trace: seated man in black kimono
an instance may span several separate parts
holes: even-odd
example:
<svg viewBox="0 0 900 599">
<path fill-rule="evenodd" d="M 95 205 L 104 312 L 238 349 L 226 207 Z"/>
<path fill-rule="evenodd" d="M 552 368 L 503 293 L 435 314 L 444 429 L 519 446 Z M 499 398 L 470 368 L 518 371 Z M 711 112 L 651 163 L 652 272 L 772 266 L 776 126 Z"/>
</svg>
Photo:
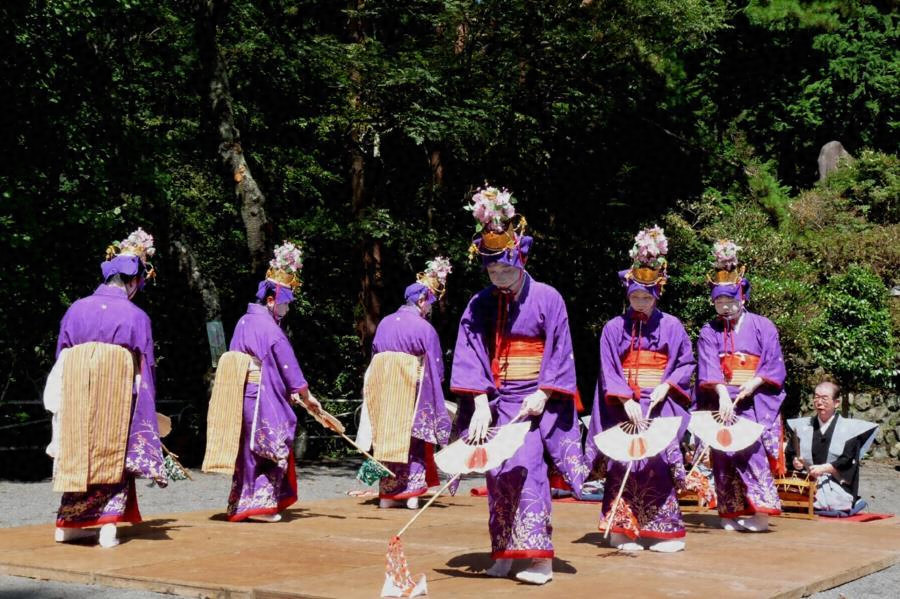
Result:
<svg viewBox="0 0 900 599">
<path fill-rule="evenodd" d="M 841 403 L 839 386 L 831 382 L 822 382 L 815 388 L 814 403 L 816 414 L 810 418 L 798 418 L 787 421 L 793 435 L 793 441 L 786 450 L 786 457 L 796 470 L 808 472 L 817 485 L 814 507 L 817 512 L 833 512 L 837 515 L 847 515 L 861 510 L 865 503 L 858 504 L 859 462 L 874 440 L 877 429 L 877 424 L 843 417 L 836 412 Z"/>
</svg>

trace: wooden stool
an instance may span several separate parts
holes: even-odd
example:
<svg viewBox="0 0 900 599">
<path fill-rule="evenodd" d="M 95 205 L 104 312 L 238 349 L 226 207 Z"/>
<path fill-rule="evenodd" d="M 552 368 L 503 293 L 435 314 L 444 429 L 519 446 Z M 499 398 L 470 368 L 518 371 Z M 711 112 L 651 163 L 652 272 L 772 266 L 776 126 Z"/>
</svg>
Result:
<svg viewBox="0 0 900 599">
<path fill-rule="evenodd" d="M 816 488 L 816 482 L 808 479 L 795 476 L 776 478 L 775 483 L 782 505 L 781 517 L 791 518 L 814 519 L 814 504 Z"/>
</svg>

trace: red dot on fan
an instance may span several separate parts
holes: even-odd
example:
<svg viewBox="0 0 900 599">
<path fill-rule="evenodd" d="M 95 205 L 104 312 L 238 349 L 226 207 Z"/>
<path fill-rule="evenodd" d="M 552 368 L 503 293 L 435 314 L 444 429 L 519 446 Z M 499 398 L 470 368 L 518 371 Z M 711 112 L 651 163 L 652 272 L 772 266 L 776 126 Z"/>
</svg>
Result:
<svg viewBox="0 0 900 599">
<path fill-rule="evenodd" d="M 632 440 L 629 446 L 629 455 L 633 458 L 640 458 L 645 455 L 647 450 L 647 446 L 646 442 L 643 438 L 639 437 Z"/>
<path fill-rule="evenodd" d="M 723 428 L 718 431 L 716 435 L 716 439 L 721 446 L 726 447 L 730 446 L 732 443 L 732 435 L 728 429 Z"/>
<path fill-rule="evenodd" d="M 478 469 L 483 467 L 487 462 L 487 451 L 482 447 L 477 447 L 469 457 L 466 464 L 469 469 Z"/>
</svg>

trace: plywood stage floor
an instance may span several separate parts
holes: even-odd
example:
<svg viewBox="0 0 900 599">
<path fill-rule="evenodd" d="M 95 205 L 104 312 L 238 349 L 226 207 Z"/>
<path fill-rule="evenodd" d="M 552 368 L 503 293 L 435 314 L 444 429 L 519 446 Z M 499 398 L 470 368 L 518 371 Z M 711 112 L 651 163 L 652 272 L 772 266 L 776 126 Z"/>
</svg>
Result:
<svg viewBox="0 0 900 599">
<path fill-rule="evenodd" d="M 602 596 L 607 597 L 800 597 L 850 581 L 900 562 L 900 517 L 868 523 L 851 523 L 774 519 L 773 531 L 765 534 L 729 533 L 717 528 L 714 514 L 688 514 L 687 550 L 678 554 L 621 553 L 603 546 L 597 528 L 598 505 L 554 503 L 555 579 L 546 586 L 537 588 L 511 579 L 490 579 L 479 573 L 490 564 L 486 500 L 480 497 L 440 498 L 404 537 L 405 551 L 413 574 L 426 573 L 431 598 L 550 597 Z M 346 499 L 302 504 L 289 510 L 281 523 L 229 523 L 217 512 L 194 512 L 150 517 L 143 524 L 120 527 L 121 546 L 106 550 L 92 544 L 53 544 L 51 524 L 0 529 L 0 574 L 172 593 L 184 596 L 278 598 L 296 597 L 353 599 L 378 597 L 384 577 L 384 558 L 389 538 L 413 512 L 406 510 L 378 510 L 372 500 Z"/>
</svg>

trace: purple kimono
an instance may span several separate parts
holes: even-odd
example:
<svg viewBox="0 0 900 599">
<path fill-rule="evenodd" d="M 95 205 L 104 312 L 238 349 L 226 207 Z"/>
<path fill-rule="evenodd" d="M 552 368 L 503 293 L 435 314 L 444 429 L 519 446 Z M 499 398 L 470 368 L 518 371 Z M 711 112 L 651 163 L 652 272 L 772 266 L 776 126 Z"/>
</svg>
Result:
<svg viewBox="0 0 900 599">
<path fill-rule="evenodd" d="M 533 280 L 527 273 L 517 299 L 490 286 L 471 299 L 461 319 L 455 351 L 450 390 L 462 396 L 455 428 L 459 438 L 466 435 L 474 407 L 473 396 L 484 393 L 489 396 L 494 426 L 501 426 L 511 421 L 519 412 L 525 397 L 541 388 L 551 396 L 542 415 L 531 418 L 532 424 L 522 447 L 499 467 L 488 472 L 486 476 L 490 510 L 489 521 L 493 559 L 544 558 L 553 556 L 550 489 L 548 477 L 547 455 L 578 495 L 587 472 L 581 449 L 581 437 L 573 398 L 576 392 L 575 365 L 564 299 L 553 287 Z M 496 348 L 516 345 L 534 348 L 539 366 L 530 380 L 509 380 L 497 371 L 503 364 Z"/>
<path fill-rule="evenodd" d="M 664 451 L 650 458 L 634 461 L 622 497 L 636 521 L 637 531 L 613 525 L 612 532 L 654 539 L 670 539 L 684 537 L 685 531 L 676 491 L 683 487 L 686 475 L 679 442 L 688 424 L 690 400 L 689 390 L 695 363 L 690 340 L 681 322 L 675 317 L 656 309 L 646 320 L 629 308 L 624 315 L 617 316 L 606 323 L 600 336 L 600 370 L 585 453 L 587 462 L 592 465 L 598 458 L 607 459 L 607 475 L 602 510 L 602 521 L 613 516 L 609 513 L 628 464 L 606 458 L 600 454 L 593 440 L 595 434 L 629 420 L 622 404 L 629 399 L 638 400 L 646 417 L 651 393 L 657 384 L 668 383 L 671 387 L 667 397 L 657 404 L 651 416 L 676 416 L 682 418 L 681 430 Z M 628 377 L 626 365 L 637 372 L 644 371 L 643 375 Z"/>
<path fill-rule="evenodd" d="M 119 522 L 141 522 L 133 478 L 139 476 L 153 479 L 162 487 L 167 483 L 155 409 L 155 372 L 154 350 L 150 320 L 147 314 L 129 300 L 124 289 L 102 283 L 92 295 L 78 300 L 67 311 L 62 320 L 56 353 L 57 357 L 63 349 L 90 342 L 98 342 L 118 345 L 129 350 L 139 358 L 141 380 L 139 388 L 135 389 L 123 479 L 120 483 L 89 485 L 87 492 L 63 492 L 57 519 L 57 527 L 79 528 Z"/>
<path fill-rule="evenodd" d="M 297 486 L 292 447 L 294 441 L 297 418 L 289 402 L 290 395 L 306 389 L 307 384 L 288 339 L 267 308 L 258 304 L 249 304 L 246 314 L 238 321 L 229 349 L 252 355 L 260 364 L 261 378 L 259 384 L 248 381 L 245 386 L 242 433 L 228 503 L 227 514 L 229 521 L 240 521 L 256 515 L 274 515 L 297 501 Z"/>
<path fill-rule="evenodd" d="M 740 452 L 711 451 L 719 513 L 723 517 L 730 518 L 757 513 L 776 515 L 780 513 L 780 500 L 775 487 L 772 466 L 783 461 L 782 428 L 779 411 L 785 396 L 783 388 L 786 373 L 777 330 L 773 323 L 765 317 L 745 311 L 733 327 L 721 318 L 709 322 L 701 330 L 697 345 L 698 361 L 697 394 L 698 410 L 718 410 L 718 397 L 714 388 L 718 384 L 725 384 L 733 401 L 738 392 L 738 387 L 732 379 L 743 370 L 750 370 L 744 377 L 759 376 L 764 382 L 752 396 L 744 399 L 735 408 L 736 414 L 762 424 L 766 427 L 760 439 Z"/>
<path fill-rule="evenodd" d="M 437 333 L 428 320 L 421 316 L 417 306 L 402 306 L 398 311 L 383 318 L 379 324 L 373 342 L 373 354 L 389 351 L 406 353 L 417 356 L 424 356 L 423 366 L 424 370 L 416 411 L 412 426 L 409 456 L 407 463 L 390 462 L 385 465 L 397 476 L 380 479 L 380 498 L 399 500 L 423 495 L 429 487 L 439 484 L 436 467 L 433 460 L 434 444 L 446 445 L 449 439 L 451 422 L 445 406 L 442 385 L 444 370 L 440 343 Z"/>
</svg>

